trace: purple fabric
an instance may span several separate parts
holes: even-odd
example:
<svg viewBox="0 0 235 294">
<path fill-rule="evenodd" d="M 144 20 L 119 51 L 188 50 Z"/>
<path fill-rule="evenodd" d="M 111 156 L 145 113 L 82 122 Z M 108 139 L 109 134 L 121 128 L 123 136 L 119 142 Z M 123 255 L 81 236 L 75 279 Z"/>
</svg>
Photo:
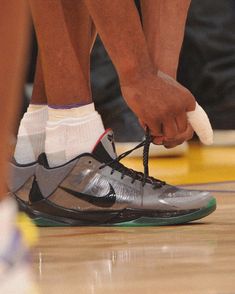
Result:
<svg viewBox="0 0 235 294">
<path fill-rule="evenodd" d="M 47 105 L 51 108 L 56 109 L 68 109 L 80 107 L 88 104 L 75 103 L 74 104 L 62 105 Z M 91 103 L 87 103 L 89 104 Z"/>
</svg>

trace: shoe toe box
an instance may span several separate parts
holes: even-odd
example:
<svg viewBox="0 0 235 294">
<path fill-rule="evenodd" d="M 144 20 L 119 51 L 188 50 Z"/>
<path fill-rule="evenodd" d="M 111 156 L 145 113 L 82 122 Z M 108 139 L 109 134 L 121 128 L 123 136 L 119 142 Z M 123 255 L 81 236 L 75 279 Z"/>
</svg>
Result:
<svg viewBox="0 0 235 294">
<path fill-rule="evenodd" d="M 162 203 L 173 209 L 180 210 L 187 210 L 200 209 L 207 206 L 210 201 L 214 198 L 212 194 L 210 192 L 194 190 L 190 190 L 177 188 L 173 187 L 175 188 L 171 188 L 167 191 L 161 195 L 160 194 L 159 201 Z"/>
</svg>

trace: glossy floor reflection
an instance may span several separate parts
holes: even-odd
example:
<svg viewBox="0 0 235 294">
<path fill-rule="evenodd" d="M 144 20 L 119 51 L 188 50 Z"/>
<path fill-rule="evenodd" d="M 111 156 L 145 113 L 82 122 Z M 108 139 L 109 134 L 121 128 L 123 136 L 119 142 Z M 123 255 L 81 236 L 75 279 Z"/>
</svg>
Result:
<svg viewBox="0 0 235 294">
<path fill-rule="evenodd" d="M 40 229 L 41 235 L 40 241 L 33 255 L 33 263 L 38 283 L 42 294 L 98 293 L 135 293 L 204 294 L 232 294 L 235 290 L 235 182 L 223 182 L 210 184 L 189 186 L 196 189 L 213 190 L 218 202 L 218 210 L 210 216 L 194 224 L 170 227 L 143 227 L 139 228 L 97 227 L 59 228 L 46 228 Z M 208 182 L 212 177 L 216 182 L 221 171 L 216 163 L 215 155 L 211 155 L 211 159 L 214 164 L 210 165 L 210 160 L 205 161 L 196 160 L 191 152 L 190 159 L 181 158 L 181 161 L 189 160 L 189 170 L 193 171 L 196 176 L 194 183 Z M 179 166 L 174 170 L 174 164 L 171 169 L 173 173 L 167 177 L 174 181 L 174 175 L 177 175 L 178 183 L 188 183 L 193 182 L 192 175 L 188 172 L 181 174 L 177 174 L 176 169 L 181 170 Z M 225 160 L 222 170 L 229 169 L 229 177 L 225 178 L 227 174 L 221 174 L 222 180 L 230 180 L 235 177 L 235 164 Z M 170 169 L 170 160 L 168 159 L 159 163 L 159 171 L 164 163 Z M 210 174 L 212 168 L 218 169 L 213 178 Z M 201 156 L 205 151 L 193 150 Z M 154 164 L 158 165 L 159 160 Z M 200 169 L 201 177 L 199 182 Z M 142 164 L 138 160 L 138 165 Z M 182 168 L 186 167 L 182 163 Z"/>
<path fill-rule="evenodd" d="M 59 228 L 41 229 L 41 241 L 34 254 L 34 266 L 42 294 L 75 293 L 201 293 L 233 293 L 235 280 L 235 192 L 230 194 L 217 193 L 219 208 L 214 214 L 196 224 L 172 227 L 130 228 L 115 228 L 109 227 L 91 228 Z"/>
</svg>

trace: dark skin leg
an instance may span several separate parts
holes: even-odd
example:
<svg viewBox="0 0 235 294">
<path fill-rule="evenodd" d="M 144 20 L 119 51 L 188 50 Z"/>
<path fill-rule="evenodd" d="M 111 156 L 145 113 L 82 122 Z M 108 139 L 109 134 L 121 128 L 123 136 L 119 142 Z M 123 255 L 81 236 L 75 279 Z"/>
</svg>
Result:
<svg viewBox="0 0 235 294">
<path fill-rule="evenodd" d="M 1 8 L 0 13 L 0 34 L 1 38 L 0 49 L 0 82 L 1 80 L 0 89 L 1 104 L 0 111 L 0 123 L 2 127 L 0 137 L 2 144 L 0 144 L 0 175 L 1 179 L 0 184 L 0 201 L 6 197 L 6 189 L 5 185 L 7 173 L 7 161 L 9 157 L 10 149 L 8 142 L 10 141 L 10 134 L 12 134 L 16 115 L 19 104 L 19 99 L 23 83 L 25 72 L 25 60 L 28 45 L 29 29 L 30 25 L 29 20 L 29 16 L 26 1 L 22 0 L 17 1 L 13 0 L 0 0 L 0 4 Z"/>
<path fill-rule="evenodd" d="M 90 87 L 90 52 L 93 45 L 96 34 L 92 20 L 85 5 L 83 1 L 71 0 L 62 0 L 64 11 L 65 19 L 70 37 L 74 50 L 81 65 L 82 70 L 85 77 L 87 78 L 89 87 Z M 89 88 L 90 92 L 91 97 L 91 91 Z"/>
<path fill-rule="evenodd" d="M 47 98 L 44 80 L 43 73 L 43 71 L 41 61 L 40 51 L 39 51 L 37 59 L 36 70 L 34 80 L 33 91 L 31 99 L 31 104 L 47 104 Z"/>
<path fill-rule="evenodd" d="M 62 3 L 64 10 L 65 21 L 67 26 L 72 44 L 78 59 L 80 62 L 82 70 L 84 75 L 88 81 L 88 85 L 90 85 L 90 52 L 92 48 L 96 35 L 96 31 L 91 19 L 89 15 L 86 7 L 82 1 L 68 0 L 63 0 Z M 35 78 L 34 83 L 34 87 L 32 96 L 31 103 L 36 104 L 47 104 L 47 100 L 45 88 L 44 77 L 41 63 L 40 54 L 38 56 Z M 79 101 L 75 101 L 74 103 L 79 103 Z"/>
<path fill-rule="evenodd" d="M 91 44 L 92 35 L 91 34 L 91 21 L 86 9 L 81 1 L 68 0 L 64 1 L 53 0 L 49 1 L 39 0 L 31 0 L 30 3 L 39 45 L 44 79 L 47 99 L 50 106 L 61 107 L 69 105 L 84 105 L 92 102 L 91 97 L 89 78 L 89 60 L 86 56 L 89 55 L 88 44 Z M 67 26 L 68 14 L 74 20 L 75 18 L 74 5 L 81 15 L 82 18 L 76 18 L 76 24 L 70 26 L 68 31 Z M 75 51 L 76 40 L 79 40 L 79 50 Z M 39 93 L 36 88 L 33 103 L 37 102 L 36 94 Z M 42 89 L 40 80 L 36 85 L 40 85 L 39 90 Z M 40 65 L 39 67 L 39 79 L 40 77 Z M 87 21 L 85 25 L 85 18 Z M 90 41 L 86 42 L 88 38 Z M 73 6 L 73 12 L 71 10 Z"/>
<path fill-rule="evenodd" d="M 189 5 L 190 7 L 190 0 L 142 0 L 141 5 L 143 24 L 143 28 L 151 58 L 156 68 L 158 68 L 163 72 L 176 79 L 179 57 L 184 35 L 184 31 Z M 186 131 L 179 135 L 173 140 L 163 141 L 165 147 L 169 148 L 174 147 L 184 142 L 185 139 L 191 139 L 193 132 L 192 128 L 187 122 L 187 118 L 182 115 L 181 118 L 181 123 L 185 127 Z"/>
</svg>

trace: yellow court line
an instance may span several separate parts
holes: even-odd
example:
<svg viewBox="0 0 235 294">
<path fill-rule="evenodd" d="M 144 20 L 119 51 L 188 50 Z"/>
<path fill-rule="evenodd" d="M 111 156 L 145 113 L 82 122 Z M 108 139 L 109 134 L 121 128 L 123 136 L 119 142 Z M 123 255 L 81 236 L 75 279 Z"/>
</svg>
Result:
<svg viewBox="0 0 235 294">
<path fill-rule="evenodd" d="M 224 148 L 222 147 L 203 147 L 202 145 L 193 143 L 190 146 L 188 153 L 184 157 L 156 158 L 151 158 L 149 161 L 150 174 L 155 177 L 166 181 L 172 184 L 189 184 L 215 182 L 230 181 L 235 180 L 235 147 Z M 139 171 L 142 171 L 142 158 L 128 158 L 123 160 L 124 164 Z"/>
</svg>

